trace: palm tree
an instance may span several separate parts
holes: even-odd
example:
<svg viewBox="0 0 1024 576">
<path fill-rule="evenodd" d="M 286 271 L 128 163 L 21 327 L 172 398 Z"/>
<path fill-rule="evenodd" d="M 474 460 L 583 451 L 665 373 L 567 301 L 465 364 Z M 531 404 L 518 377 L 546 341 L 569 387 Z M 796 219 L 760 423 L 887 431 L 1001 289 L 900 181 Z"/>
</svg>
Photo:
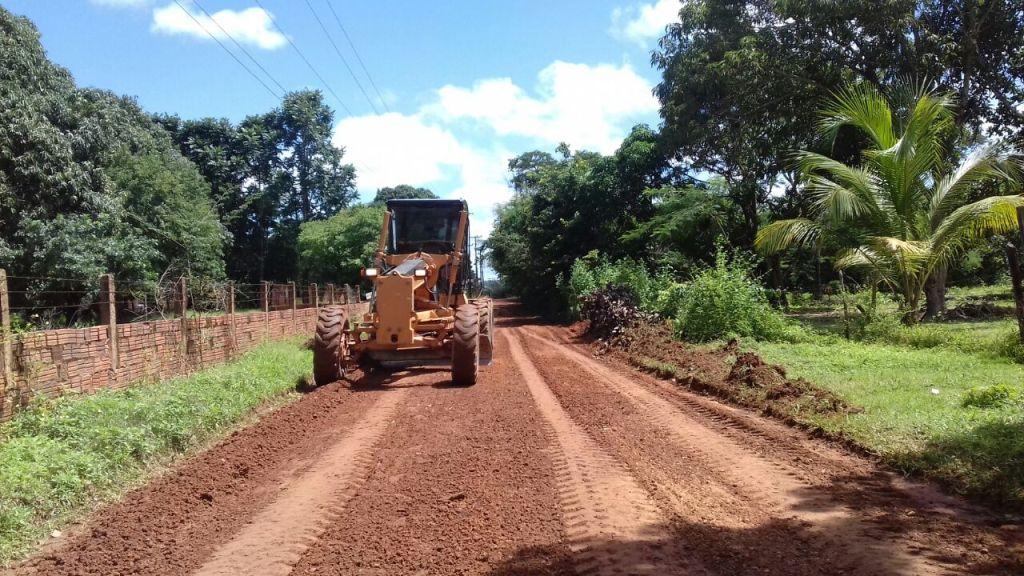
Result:
<svg viewBox="0 0 1024 576">
<path fill-rule="evenodd" d="M 773 254 L 795 245 L 816 245 L 824 233 L 846 226 L 862 230 L 856 246 L 839 253 L 835 264 L 838 269 L 856 267 L 866 269 L 873 280 L 888 286 L 900 299 L 909 322 L 915 322 L 923 290 L 934 274 L 944 276 L 946 269 L 963 250 L 987 234 L 1008 232 L 1017 226 L 1016 207 L 1024 205 L 1024 199 L 1019 194 L 986 197 L 968 204 L 969 197 L 981 184 L 1002 183 L 1015 188 L 1020 160 L 1009 148 L 997 143 L 974 147 L 957 166 L 952 166 L 943 143 L 955 128 L 952 96 L 925 87 L 899 89 L 892 104 L 870 85 L 853 85 L 837 93 L 822 114 L 821 128 L 823 135 L 833 141 L 839 128 L 850 126 L 863 134 L 869 145 L 861 153 L 861 165 L 852 166 L 817 153 L 801 151 L 794 155 L 812 204 L 810 217 L 777 221 L 759 230 L 754 244 L 762 253 Z"/>
</svg>

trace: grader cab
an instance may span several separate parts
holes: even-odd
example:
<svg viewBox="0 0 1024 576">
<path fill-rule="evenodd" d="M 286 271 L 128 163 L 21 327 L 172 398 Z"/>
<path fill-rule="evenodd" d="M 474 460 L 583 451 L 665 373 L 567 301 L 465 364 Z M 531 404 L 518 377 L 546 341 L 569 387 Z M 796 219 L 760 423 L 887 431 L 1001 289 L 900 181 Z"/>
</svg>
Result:
<svg viewBox="0 0 1024 576">
<path fill-rule="evenodd" d="M 314 343 L 314 380 L 319 386 L 339 379 L 354 365 L 379 365 L 387 367 L 450 364 L 454 385 L 475 385 L 479 364 L 489 364 L 493 349 L 493 305 L 488 298 L 473 298 L 467 293 L 470 282 L 468 211 L 464 200 L 388 200 L 373 265 L 362 270 L 363 277 L 372 282 L 369 312 L 351 320 L 342 306 L 327 306 L 319 310 Z"/>
</svg>

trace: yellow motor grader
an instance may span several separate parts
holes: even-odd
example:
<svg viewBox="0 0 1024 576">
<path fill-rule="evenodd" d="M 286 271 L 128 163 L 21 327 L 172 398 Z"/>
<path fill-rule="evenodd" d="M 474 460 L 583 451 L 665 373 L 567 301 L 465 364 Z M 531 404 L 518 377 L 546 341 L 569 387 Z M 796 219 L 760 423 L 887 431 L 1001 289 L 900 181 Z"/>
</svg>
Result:
<svg viewBox="0 0 1024 576">
<path fill-rule="evenodd" d="M 396 199 L 387 202 L 373 266 L 362 269 L 362 277 L 372 282 L 369 312 L 358 318 L 349 319 L 344 306 L 327 306 L 319 309 L 314 344 L 314 380 L 318 386 L 343 378 L 346 370 L 355 365 L 380 365 L 386 367 L 450 364 L 453 384 L 465 386 L 475 384 L 479 365 L 490 363 L 493 349 L 493 304 L 488 298 L 470 298 L 470 264 L 468 250 L 468 210 L 464 200 L 418 199 Z"/>
</svg>

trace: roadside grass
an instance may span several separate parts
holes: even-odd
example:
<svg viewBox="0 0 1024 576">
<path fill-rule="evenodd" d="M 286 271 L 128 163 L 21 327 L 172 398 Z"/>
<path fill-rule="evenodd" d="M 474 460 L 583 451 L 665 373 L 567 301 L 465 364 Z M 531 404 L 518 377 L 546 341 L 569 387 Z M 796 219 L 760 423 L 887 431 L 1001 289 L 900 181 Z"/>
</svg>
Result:
<svg viewBox="0 0 1024 576">
<path fill-rule="evenodd" d="M 790 377 L 802 377 L 842 398 L 846 402 L 863 408 L 862 412 L 843 414 L 801 414 L 798 418 L 831 434 L 850 439 L 903 472 L 928 476 L 967 496 L 1024 511 L 1024 367 L 988 354 L 970 353 L 943 346 L 917 349 L 884 343 L 853 342 L 825 334 L 818 341 L 798 343 L 748 343 L 764 360 L 785 366 Z M 959 329 L 970 339 L 970 325 Z"/>
<path fill-rule="evenodd" d="M 221 365 L 188 376 L 125 389 L 39 401 L 0 427 L 0 567 L 26 554 L 41 537 L 104 502 L 110 501 L 164 466 L 176 456 L 215 440 L 250 415 L 253 409 L 292 390 L 307 373 L 311 359 L 298 338 L 261 345 L 233 363 Z"/>
</svg>

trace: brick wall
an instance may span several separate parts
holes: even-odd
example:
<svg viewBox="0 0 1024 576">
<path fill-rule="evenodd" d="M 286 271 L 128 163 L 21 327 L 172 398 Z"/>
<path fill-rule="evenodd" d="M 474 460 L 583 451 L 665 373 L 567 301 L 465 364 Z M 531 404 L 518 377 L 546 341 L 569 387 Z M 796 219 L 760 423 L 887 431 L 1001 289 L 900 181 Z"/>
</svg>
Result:
<svg viewBox="0 0 1024 576">
<path fill-rule="evenodd" d="M 175 319 L 117 325 L 118 366 L 111 367 L 111 344 L 106 326 L 77 329 L 64 329 L 33 332 L 17 335 L 12 344 L 13 360 L 11 373 L 13 382 L 6 382 L 0 393 L 0 420 L 4 420 L 35 395 L 53 396 L 70 393 L 87 393 L 106 388 L 121 388 L 137 382 L 160 379 L 183 374 L 229 360 L 265 341 L 297 335 L 312 335 L 315 328 L 316 308 L 303 308 L 192 318 L 187 320 Z M 346 305 L 352 314 L 365 312 L 367 303 Z"/>
</svg>

